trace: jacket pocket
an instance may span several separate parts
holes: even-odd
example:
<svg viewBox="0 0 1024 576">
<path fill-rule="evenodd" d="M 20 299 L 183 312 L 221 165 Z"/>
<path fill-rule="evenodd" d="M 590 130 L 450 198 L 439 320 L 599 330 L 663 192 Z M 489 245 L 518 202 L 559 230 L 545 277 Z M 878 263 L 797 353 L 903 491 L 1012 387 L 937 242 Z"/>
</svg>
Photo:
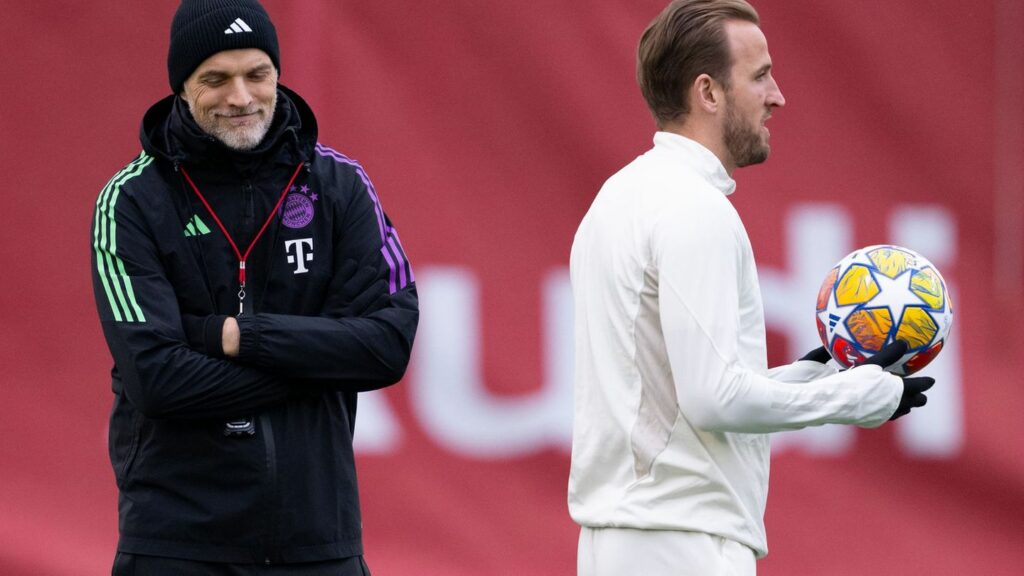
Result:
<svg viewBox="0 0 1024 576">
<path fill-rule="evenodd" d="M 140 442 L 141 430 L 143 416 L 137 412 L 132 415 L 132 423 L 128 447 L 123 460 L 118 470 L 117 479 L 119 483 L 123 482 L 127 477 L 135 460 Z"/>
</svg>

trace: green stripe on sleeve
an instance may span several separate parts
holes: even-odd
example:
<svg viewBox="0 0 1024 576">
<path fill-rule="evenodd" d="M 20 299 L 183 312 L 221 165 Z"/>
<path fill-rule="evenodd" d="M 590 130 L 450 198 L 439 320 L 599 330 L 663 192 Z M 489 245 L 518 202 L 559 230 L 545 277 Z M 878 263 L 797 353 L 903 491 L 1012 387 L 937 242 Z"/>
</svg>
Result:
<svg viewBox="0 0 1024 576">
<path fill-rule="evenodd" d="M 140 174 L 154 159 L 143 152 L 139 157 L 115 175 L 102 190 L 97 200 L 94 227 L 94 248 L 96 255 L 98 274 L 116 321 L 145 322 L 145 317 L 136 300 L 130 277 L 126 272 L 122 259 L 117 255 L 115 209 L 117 199 L 123 184 Z"/>
<path fill-rule="evenodd" d="M 109 278 L 108 269 L 111 263 L 108 248 L 109 244 L 108 235 L 108 219 L 107 208 L 111 195 L 111 191 L 121 184 L 123 176 L 136 168 L 142 160 L 141 156 L 113 176 L 101 192 L 97 200 L 97 206 L 94 225 L 94 247 L 96 254 L 98 274 L 102 284 L 115 319 L 119 322 L 124 320 L 120 307 L 114 293 L 120 294 L 120 287 L 112 282 Z"/>
</svg>

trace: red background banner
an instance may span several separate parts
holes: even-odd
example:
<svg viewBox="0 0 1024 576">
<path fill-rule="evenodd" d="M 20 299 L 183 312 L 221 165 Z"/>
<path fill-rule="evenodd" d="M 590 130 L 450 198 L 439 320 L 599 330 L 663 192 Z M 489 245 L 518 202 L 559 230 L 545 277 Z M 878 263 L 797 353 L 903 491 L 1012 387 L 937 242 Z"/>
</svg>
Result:
<svg viewBox="0 0 1024 576">
<path fill-rule="evenodd" d="M 282 45 L 282 81 L 303 95 L 318 113 L 323 142 L 361 161 L 370 174 L 414 264 L 423 300 L 422 323 L 411 368 L 403 383 L 361 401 L 357 443 L 368 561 L 376 575 L 574 574 L 577 529 L 565 507 L 571 406 L 571 322 L 565 270 L 574 229 L 604 179 L 649 147 L 653 126 L 634 81 L 636 40 L 663 2 L 347 2 L 266 0 Z M 1014 0 L 909 2 L 765 1 L 757 4 L 787 105 L 771 121 L 773 152 L 769 163 L 740 171 L 734 201 L 746 222 L 762 270 L 772 363 L 786 362 L 815 345 L 814 295 L 829 266 L 857 246 L 893 242 L 916 249 L 937 264 L 951 287 L 957 312 L 950 345 L 927 371 L 939 379 L 929 408 L 875 431 L 828 427 L 777 437 L 767 518 L 771 555 L 758 565 L 762 575 L 1024 574 L 1024 338 L 1016 325 L 1024 309 L 1024 129 L 1024 5 Z M 105 445 L 110 359 L 98 327 L 89 278 L 89 229 L 95 197 L 108 178 L 138 153 L 137 127 L 146 108 L 168 92 L 165 63 L 169 23 L 177 2 L 5 2 L 0 27 L 0 162 L 7 216 L 0 232 L 4 279 L 0 292 L 3 412 L 0 429 L 0 573 L 15 575 L 108 574 L 116 541 L 116 492 Z"/>
</svg>

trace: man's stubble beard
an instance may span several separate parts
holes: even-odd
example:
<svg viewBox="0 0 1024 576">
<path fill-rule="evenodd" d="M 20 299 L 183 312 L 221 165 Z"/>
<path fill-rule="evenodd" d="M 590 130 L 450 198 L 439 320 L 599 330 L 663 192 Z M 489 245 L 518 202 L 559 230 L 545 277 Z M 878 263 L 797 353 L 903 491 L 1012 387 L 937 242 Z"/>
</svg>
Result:
<svg viewBox="0 0 1024 576">
<path fill-rule="evenodd" d="M 761 140 L 760 125 L 752 127 L 748 124 L 735 112 L 735 108 L 727 98 L 727 109 L 725 125 L 724 140 L 726 148 L 736 166 L 741 167 L 762 163 L 767 160 L 770 150 L 769 145 Z"/>
<path fill-rule="evenodd" d="M 241 151 L 246 151 L 254 149 L 262 142 L 272 125 L 276 108 L 277 94 L 275 93 L 268 112 L 260 122 L 253 126 L 232 128 L 228 127 L 221 127 L 213 117 L 209 116 L 204 117 L 197 114 L 192 103 L 188 102 L 190 112 L 199 127 L 205 132 L 219 141 L 232 150 Z M 232 109 L 232 112 L 245 113 L 252 112 L 252 110 Z M 259 109 L 257 104 L 253 109 Z"/>
</svg>

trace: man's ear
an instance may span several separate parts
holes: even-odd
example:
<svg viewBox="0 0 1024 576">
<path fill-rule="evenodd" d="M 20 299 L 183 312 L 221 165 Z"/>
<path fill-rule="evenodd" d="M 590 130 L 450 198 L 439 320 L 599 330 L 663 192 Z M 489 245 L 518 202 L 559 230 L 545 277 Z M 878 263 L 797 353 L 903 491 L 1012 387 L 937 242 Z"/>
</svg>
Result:
<svg viewBox="0 0 1024 576">
<path fill-rule="evenodd" d="M 701 74 L 695 79 L 690 91 L 691 109 L 700 109 L 712 114 L 716 113 L 721 104 L 724 97 L 724 91 L 722 85 L 713 78 L 707 74 Z"/>
</svg>

